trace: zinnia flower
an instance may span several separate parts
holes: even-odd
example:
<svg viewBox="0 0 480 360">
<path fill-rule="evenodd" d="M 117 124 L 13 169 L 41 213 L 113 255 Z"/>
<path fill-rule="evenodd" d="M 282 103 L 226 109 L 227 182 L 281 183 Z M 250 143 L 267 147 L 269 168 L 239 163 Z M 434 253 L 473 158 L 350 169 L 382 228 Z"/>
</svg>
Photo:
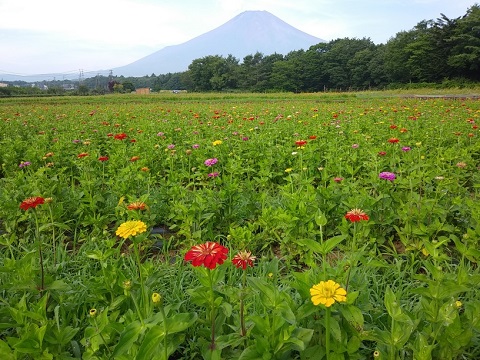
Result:
<svg viewBox="0 0 480 360">
<path fill-rule="evenodd" d="M 221 145 L 222 143 L 222 141 L 220 140 L 215 140 L 217 141 L 213 141 L 212 144 L 214 146 Z"/>
<path fill-rule="evenodd" d="M 384 179 L 390 181 L 392 181 L 396 179 L 396 175 L 394 173 L 390 172 L 383 172 L 379 173 L 379 178 Z"/>
<path fill-rule="evenodd" d="M 345 216 L 346 219 L 352 222 L 358 222 L 364 220 L 366 221 L 369 220 L 369 217 L 363 210 L 356 208 L 347 212 Z"/>
<path fill-rule="evenodd" d="M 411 148 L 407 146 L 404 147 L 403 146 L 401 150 L 405 152 L 407 152 L 411 150 Z"/>
<path fill-rule="evenodd" d="M 342 177 L 336 177 L 332 180 L 334 180 L 334 182 L 339 183 L 344 180 L 343 179 Z"/>
<path fill-rule="evenodd" d="M 104 162 L 109 160 L 110 159 L 106 156 L 100 156 L 98 159 L 99 161 Z"/>
<path fill-rule="evenodd" d="M 134 162 L 140 159 L 140 157 L 138 156 L 132 156 L 130 159 L 131 162 Z"/>
<path fill-rule="evenodd" d="M 214 173 L 210 173 L 209 172 L 208 177 L 213 178 L 218 177 L 219 175 L 219 173 L 217 172 L 212 172 Z"/>
<path fill-rule="evenodd" d="M 119 133 L 121 134 L 116 134 L 114 137 L 114 139 L 119 140 L 123 140 L 127 138 L 127 135 L 124 133 Z"/>
<path fill-rule="evenodd" d="M 311 299 L 314 305 L 324 304 L 328 308 L 336 302 L 345 302 L 347 293 L 345 289 L 341 288 L 340 285 L 332 280 L 325 281 L 321 281 L 319 284 L 315 285 L 310 289 Z"/>
<path fill-rule="evenodd" d="M 31 165 L 31 162 L 27 161 L 24 162 L 23 160 L 19 165 L 20 168 L 23 168 L 28 166 Z"/>
<path fill-rule="evenodd" d="M 297 140 L 299 141 L 295 141 L 295 145 L 298 147 L 304 147 L 307 143 L 307 141 L 303 140 Z"/>
<path fill-rule="evenodd" d="M 209 159 L 205 160 L 204 164 L 207 166 L 211 166 L 215 165 L 218 161 L 218 159 L 216 158 L 211 158 L 213 159 Z"/>
<path fill-rule="evenodd" d="M 45 203 L 45 199 L 42 197 L 31 197 L 22 201 L 20 205 L 20 208 L 26 211 L 27 210 L 30 208 L 36 208 L 37 206 Z"/>
<path fill-rule="evenodd" d="M 227 259 L 228 249 L 220 244 L 213 242 L 206 242 L 206 243 L 194 246 L 186 253 L 184 258 L 186 262 L 187 261 L 191 262 L 193 266 L 197 267 L 202 265 L 210 269 L 214 269 L 218 263 L 219 266 Z"/>
<path fill-rule="evenodd" d="M 116 235 L 125 239 L 126 239 L 131 236 L 135 236 L 138 234 L 145 232 L 147 228 L 145 223 L 141 221 L 137 221 L 133 220 L 135 221 L 127 221 L 121 224 L 117 230 L 116 231 Z"/>
<path fill-rule="evenodd" d="M 386 154 L 386 152 L 384 151 L 380 151 L 379 153 L 378 151 L 378 156 L 385 156 Z"/>
<path fill-rule="evenodd" d="M 467 164 L 464 162 L 459 162 L 455 165 L 458 166 L 456 167 L 463 168 L 467 167 Z"/>
<path fill-rule="evenodd" d="M 244 250 L 238 253 L 233 257 L 232 261 L 233 265 L 237 268 L 241 268 L 246 271 L 247 266 L 254 267 L 253 262 L 256 258 L 257 257 L 251 255 L 251 252 Z"/>
<path fill-rule="evenodd" d="M 358 148 L 359 146 L 359 144 L 354 144 L 353 143 L 352 148 Z"/>
<path fill-rule="evenodd" d="M 399 139 L 394 137 L 393 137 L 389 139 L 388 138 L 388 142 L 394 144 L 394 143 L 398 143 L 399 141 Z"/>
<path fill-rule="evenodd" d="M 148 207 L 147 206 L 144 202 L 139 201 L 135 201 L 126 206 L 128 210 L 144 210 Z"/>
<path fill-rule="evenodd" d="M 84 152 L 85 153 L 81 153 L 76 156 L 79 158 L 81 158 L 89 156 L 89 154 Z"/>
</svg>

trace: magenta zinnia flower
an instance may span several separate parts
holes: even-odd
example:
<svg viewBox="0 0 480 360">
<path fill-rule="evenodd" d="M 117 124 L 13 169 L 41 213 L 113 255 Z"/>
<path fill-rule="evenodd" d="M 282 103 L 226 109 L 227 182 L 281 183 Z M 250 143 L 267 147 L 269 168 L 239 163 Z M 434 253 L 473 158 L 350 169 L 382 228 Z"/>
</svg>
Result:
<svg viewBox="0 0 480 360">
<path fill-rule="evenodd" d="M 394 173 L 390 172 L 383 172 L 379 173 L 379 178 L 384 179 L 390 181 L 392 181 L 396 179 L 396 175 Z"/>
<path fill-rule="evenodd" d="M 218 159 L 216 158 L 211 158 L 213 159 L 209 159 L 205 160 L 204 164 L 207 166 L 211 166 L 215 165 L 218 161 Z"/>
</svg>

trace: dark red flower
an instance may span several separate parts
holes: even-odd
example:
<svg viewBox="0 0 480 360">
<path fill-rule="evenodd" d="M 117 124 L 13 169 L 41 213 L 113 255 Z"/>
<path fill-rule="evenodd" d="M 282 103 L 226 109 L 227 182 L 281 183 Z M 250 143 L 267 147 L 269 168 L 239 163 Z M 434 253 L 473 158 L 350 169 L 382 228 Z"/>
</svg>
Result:
<svg viewBox="0 0 480 360">
<path fill-rule="evenodd" d="M 234 266 L 238 268 L 243 268 L 241 269 L 246 270 L 247 266 L 254 267 L 253 262 L 256 258 L 257 257 L 251 255 L 251 252 L 244 250 L 245 251 L 241 251 L 233 257 L 232 262 Z"/>
<path fill-rule="evenodd" d="M 104 162 L 109 160 L 110 159 L 106 156 L 100 156 L 98 159 L 99 161 Z"/>
<path fill-rule="evenodd" d="M 227 259 L 228 249 L 220 244 L 213 242 L 205 242 L 207 243 L 194 246 L 186 253 L 184 258 L 186 262 L 187 261 L 191 262 L 193 266 L 205 266 L 206 268 L 213 269 L 218 265 L 222 264 Z"/>
<path fill-rule="evenodd" d="M 299 147 L 302 147 L 306 145 L 307 143 L 307 141 L 305 140 L 297 140 L 299 141 L 295 141 L 295 145 Z"/>
<path fill-rule="evenodd" d="M 385 156 L 386 154 L 386 152 L 385 151 L 382 151 L 378 152 L 378 155 L 381 156 Z"/>
<path fill-rule="evenodd" d="M 363 220 L 365 221 L 369 220 L 369 217 L 363 210 L 355 208 L 347 212 L 345 216 L 346 219 L 352 222 L 358 222 Z"/>
<path fill-rule="evenodd" d="M 45 203 L 45 199 L 41 197 L 31 197 L 22 201 L 20 205 L 20 208 L 26 211 L 27 210 L 30 208 L 36 208 L 37 206 Z"/>
<path fill-rule="evenodd" d="M 394 143 L 398 143 L 399 141 L 399 139 L 394 137 L 393 137 L 389 139 L 388 138 L 388 142 L 394 144 Z"/>
<path fill-rule="evenodd" d="M 114 139 L 119 140 L 123 140 L 127 138 L 127 135 L 124 133 L 119 133 L 121 134 L 116 134 L 114 137 Z"/>
</svg>

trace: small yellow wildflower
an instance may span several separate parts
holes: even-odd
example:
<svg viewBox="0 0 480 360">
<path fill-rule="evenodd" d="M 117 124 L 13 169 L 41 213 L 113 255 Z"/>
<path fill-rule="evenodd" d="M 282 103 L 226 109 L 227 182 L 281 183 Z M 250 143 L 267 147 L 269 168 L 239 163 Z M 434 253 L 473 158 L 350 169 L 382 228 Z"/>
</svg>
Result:
<svg viewBox="0 0 480 360">
<path fill-rule="evenodd" d="M 222 141 L 220 140 L 216 140 L 212 142 L 213 147 L 214 146 L 221 145 L 222 143 Z"/>
<path fill-rule="evenodd" d="M 160 303 L 162 298 L 160 294 L 155 292 L 155 293 L 152 294 L 152 301 L 154 304 L 158 304 Z"/>
</svg>

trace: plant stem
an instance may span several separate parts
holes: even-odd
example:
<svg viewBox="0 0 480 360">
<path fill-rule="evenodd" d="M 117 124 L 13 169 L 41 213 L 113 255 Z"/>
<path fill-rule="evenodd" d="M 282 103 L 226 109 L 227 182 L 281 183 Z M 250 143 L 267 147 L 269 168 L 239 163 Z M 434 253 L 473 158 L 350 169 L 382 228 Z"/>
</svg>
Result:
<svg viewBox="0 0 480 360">
<path fill-rule="evenodd" d="M 211 298 L 211 340 L 210 349 L 212 352 L 215 348 L 215 298 L 213 286 L 212 271 L 214 270 L 208 269 L 208 273 L 210 286 Z"/>
<path fill-rule="evenodd" d="M 246 283 L 246 268 L 243 272 L 242 283 L 242 287 L 240 297 L 240 316 L 241 332 L 241 336 L 244 337 L 246 336 L 246 331 L 244 315 L 244 299 Z"/>
<path fill-rule="evenodd" d="M 326 308 L 325 325 L 325 339 L 326 355 L 326 359 L 329 360 L 330 358 L 330 330 L 331 312 L 331 308 L 329 307 Z"/>
<path fill-rule="evenodd" d="M 35 225 L 36 223 L 35 237 L 38 242 L 38 247 L 40 266 L 40 270 L 41 274 L 40 275 L 41 279 L 40 292 L 43 292 L 44 288 L 44 267 L 43 260 L 42 245 L 39 232 L 39 228 L 38 217 L 35 209 L 34 208 Z"/>
<path fill-rule="evenodd" d="M 164 356 L 165 360 L 168 360 L 168 344 L 167 340 L 168 332 L 168 328 L 167 321 L 164 309 L 163 304 L 160 304 L 160 312 L 163 319 L 164 327 L 164 333 L 165 331 L 164 340 Z"/>
<path fill-rule="evenodd" d="M 142 306 L 146 305 L 145 304 L 144 293 L 145 292 L 144 285 L 141 268 L 140 253 L 139 248 L 139 244 L 134 242 L 133 246 L 134 248 L 136 258 L 138 267 L 138 273 L 140 281 L 141 289 L 141 298 Z"/>
</svg>

